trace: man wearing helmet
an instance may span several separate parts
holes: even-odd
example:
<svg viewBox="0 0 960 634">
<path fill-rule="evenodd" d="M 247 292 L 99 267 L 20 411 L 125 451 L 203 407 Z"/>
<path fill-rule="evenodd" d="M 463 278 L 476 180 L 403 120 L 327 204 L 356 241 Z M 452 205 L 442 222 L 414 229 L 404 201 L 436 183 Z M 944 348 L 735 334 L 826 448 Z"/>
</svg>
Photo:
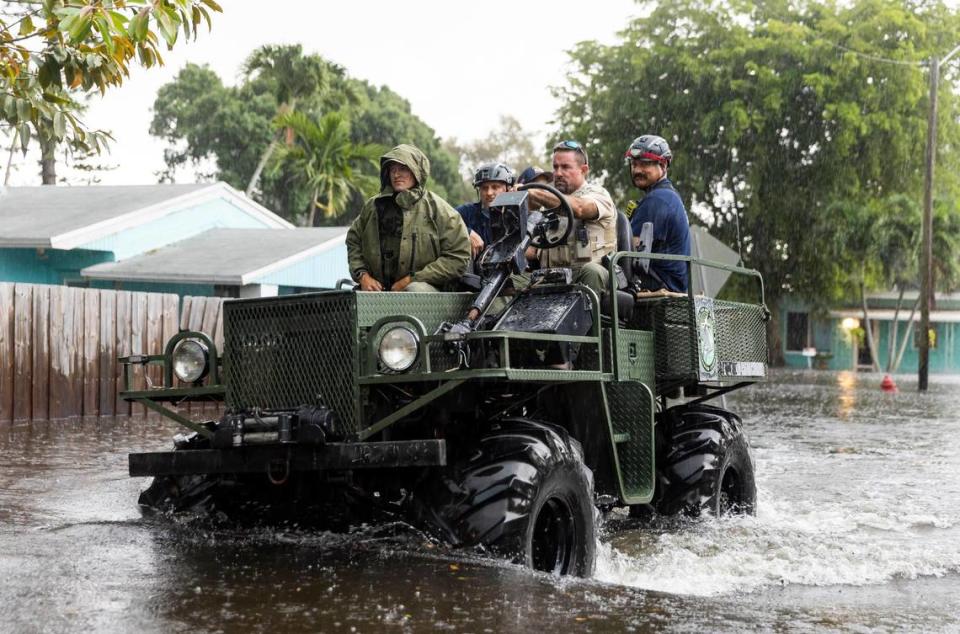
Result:
<svg viewBox="0 0 960 634">
<path fill-rule="evenodd" d="M 616 208 L 608 192 L 602 186 L 585 181 L 589 168 L 586 151 L 577 141 L 562 141 L 553 148 L 553 184 L 569 203 L 575 219 L 575 225 L 567 244 L 553 249 L 545 249 L 533 255 L 539 258 L 542 267 L 568 267 L 572 269 L 575 281 L 591 288 L 599 295 L 604 293 L 608 278 L 608 272 L 601 262 L 604 257 L 616 249 Z M 554 208 L 560 203 L 553 194 L 539 189 L 528 190 L 531 208 Z"/>
<path fill-rule="evenodd" d="M 652 252 L 690 256 L 690 238 L 689 225 L 685 208 L 681 199 L 666 174 L 672 159 L 672 153 L 665 139 L 655 135 L 643 135 L 634 140 L 625 152 L 625 162 L 629 169 L 634 185 L 644 192 L 643 199 L 628 205 L 626 213 L 630 219 L 634 237 L 634 247 L 639 246 L 639 237 L 644 224 L 650 222 L 653 226 L 653 239 Z M 649 276 L 643 276 L 643 287 L 648 290 L 657 290 L 664 288 L 671 291 L 687 292 L 687 263 L 680 261 L 650 259 Z"/>
<path fill-rule="evenodd" d="M 462 204 L 456 208 L 466 225 L 470 241 L 472 255 L 475 259 L 483 249 L 490 241 L 490 226 L 489 207 L 498 195 L 507 191 L 515 184 L 515 178 L 513 172 L 509 167 L 502 163 L 488 163 L 481 166 L 476 170 L 473 181 L 473 185 L 478 194 L 478 202 Z"/>
</svg>

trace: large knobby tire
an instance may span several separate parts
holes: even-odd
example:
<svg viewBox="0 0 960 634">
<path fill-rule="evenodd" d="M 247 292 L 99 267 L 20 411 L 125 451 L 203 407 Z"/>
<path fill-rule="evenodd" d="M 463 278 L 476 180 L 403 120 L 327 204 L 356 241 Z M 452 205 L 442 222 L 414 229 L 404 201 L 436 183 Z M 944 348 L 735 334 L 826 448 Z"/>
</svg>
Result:
<svg viewBox="0 0 960 634">
<path fill-rule="evenodd" d="M 706 511 L 716 516 L 731 514 L 756 514 L 756 492 L 753 461 L 739 417 L 723 409 L 702 405 L 688 407 L 681 406 L 667 411 L 663 416 L 665 445 L 658 469 L 656 509 L 661 514 L 675 514 L 681 512 L 692 515 Z"/>
<path fill-rule="evenodd" d="M 215 475 L 186 475 L 184 476 L 155 476 L 148 487 L 139 494 L 138 503 L 142 508 L 152 511 L 177 513 L 181 512 L 207 510 L 222 479 Z M 183 451 L 209 448 L 210 444 L 206 438 L 195 433 L 175 440 L 174 451 Z"/>
<path fill-rule="evenodd" d="M 492 425 L 466 459 L 440 472 L 440 477 L 431 477 L 415 491 L 415 512 L 421 522 L 455 546 L 477 548 L 533 569 L 559 575 L 592 576 L 596 555 L 596 528 L 592 472 L 584 465 L 580 445 L 560 428 L 540 422 L 525 420 L 509 420 Z"/>
</svg>

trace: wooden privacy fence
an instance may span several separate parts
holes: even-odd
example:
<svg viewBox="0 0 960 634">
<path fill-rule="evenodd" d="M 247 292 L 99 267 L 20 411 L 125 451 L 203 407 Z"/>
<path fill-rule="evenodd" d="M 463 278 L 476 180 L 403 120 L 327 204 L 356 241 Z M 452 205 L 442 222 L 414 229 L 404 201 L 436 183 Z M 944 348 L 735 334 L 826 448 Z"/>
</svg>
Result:
<svg viewBox="0 0 960 634">
<path fill-rule="evenodd" d="M 119 399 L 122 366 L 117 363 L 117 357 L 133 354 L 160 354 L 167 340 L 181 327 L 207 332 L 220 345 L 222 341 L 221 297 L 185 297 L 181 308 L 178 295 L 26 284 L 0 283 L 0 421 L 60 419 L 77 416 L 120 416 L 144 414 L 144 408 Z M 136 371 L 136 388 L 163 383 L 160 367 Z"/>
</svg>

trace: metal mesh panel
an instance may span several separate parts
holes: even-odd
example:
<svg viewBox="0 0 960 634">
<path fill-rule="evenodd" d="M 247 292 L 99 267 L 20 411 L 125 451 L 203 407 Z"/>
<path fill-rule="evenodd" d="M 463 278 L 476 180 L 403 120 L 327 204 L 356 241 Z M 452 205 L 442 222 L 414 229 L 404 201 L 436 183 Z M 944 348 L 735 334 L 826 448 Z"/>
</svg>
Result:
<svg viewBox="0 0 960 634">
<path fill-rule="evenodd" d="M 676 298 L 670 297 L 638 302 L 631 328 L 654 330 L 655 340 L 655 355 L 656 377 L 658 382 L 684 380 L 696 377 L 698 372 L 696 325 L 693 309 L 689 297 Z"/>
<path fill-rule="evenodd" d="M 338 413 L 342 434 L 354 433 L 358 427 L 355 333 L 356 310 L 353 292 L 331 292 L 265 299 L 225 302 L 224 307 L 224 364 L 227 406 L 237 409 L 289 409 L 321 400 Z"/>
<path fill-rule="evenodd" d="M 659 386 L 666 382 L 687 381 L 697 381 L 699 376 L 697 327 L 693 304 L 688 297 L 669 297 L 638 301 L 630 327 L 640 329 L 652 330 L 655 335 L 656 377 Z M 722 369 L 729 363 L 745 362 L 766 364 L 767 352 L 765 315 L 762 306 L 714 299 L 713 303 L 716 320 L 715 342 L 717 349 L 717 359 Z"/>
<path fill-rule="evenodd" d="M 724 301 L 715 301 L 715 309 L 717 329 L 716 337 L 719 359 L 724 362 L 767 362 L 766 322 L 762 306 Z"/>
<path fill-rule="evenodd" d="M 628 503 L 640 503 L 648 501 L 652 496 L 654 483 L 653 430 L 653 406 L 652 395 L 649 389 L 637 382 L 616 382 L 607 384 L 607 393 L 612 429 L 615 441 L 615 448 L 620 468 L 620 474 L 624 496 Z"/>
</svg>

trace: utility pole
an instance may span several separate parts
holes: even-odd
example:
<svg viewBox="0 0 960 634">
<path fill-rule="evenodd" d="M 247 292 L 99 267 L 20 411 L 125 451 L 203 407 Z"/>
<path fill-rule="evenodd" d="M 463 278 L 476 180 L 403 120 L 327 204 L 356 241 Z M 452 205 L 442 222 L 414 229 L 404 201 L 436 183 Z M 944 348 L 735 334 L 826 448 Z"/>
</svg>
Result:
<svg viewBox="0 0 960 634">
<path fill-rule="evenodd" d="M 933 296 L 932 263 L 932 223 L 933 189 L 937 134 L 937 108 L 940 67 L 960 51 L 959 44 L 943 58 L 938 60 L 935 56 L 930 59 L 930 85 L 928 131 L 925 157 L 926 169 L 924 187 L 924 203 L 922 223 L 922 242 L 920 267 L 921 277 L 921 313 L 918 373 L 918 390 L 924 392 L 928 389 L 930 309 Z"/>
<path fill-rule="evenodd" d="M 920 267 L 921 275 L 921 321 L 918 335 L 920 339 L 919 348 L 918 379 L 918 391 L 925 392 L 928 388 L 929 354 L 929 321 L 932 274 L 932 216 L 933 186 L 937 132 L 937 111 L 939 72 L 940 61 L 932 56 L 930 63 L 930 84 L 928 130 L 925 157 L 924 203 L 922 219 L 922 242 Z"/>
</svg>

